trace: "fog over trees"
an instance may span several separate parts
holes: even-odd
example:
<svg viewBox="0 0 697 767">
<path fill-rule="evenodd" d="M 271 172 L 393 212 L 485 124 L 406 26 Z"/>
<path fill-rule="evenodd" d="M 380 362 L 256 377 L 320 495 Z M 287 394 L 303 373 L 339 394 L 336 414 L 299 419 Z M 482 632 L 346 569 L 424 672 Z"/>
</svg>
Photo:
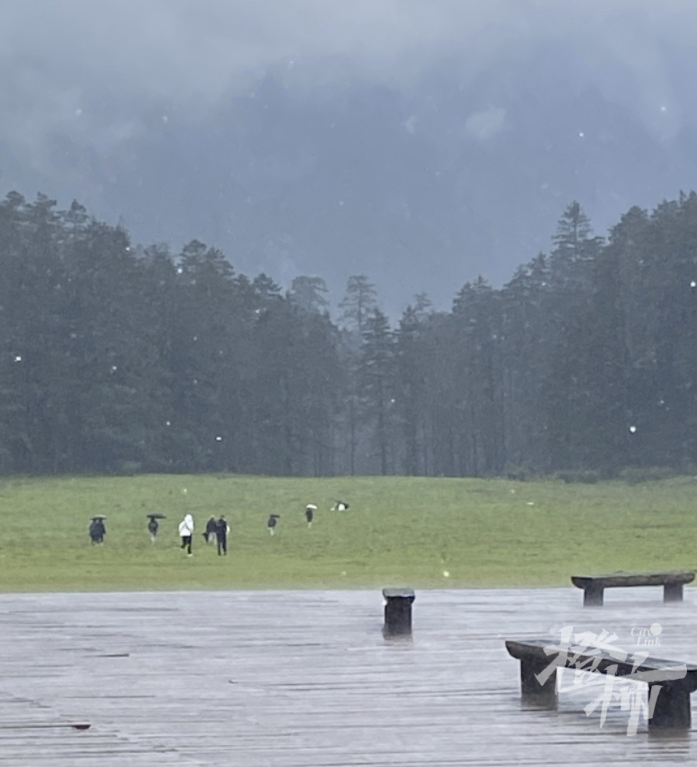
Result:
<svg viewBox="0 0 697 767">
<path fill-rule="evenodd" d="M 380 294 L 380 308 L 394 319 L 416 292 L 426 292 L 437 310 L 447 310 L 455 288 L 479 273 L 498 290 L 518 266 L 546 248 L 560 212 L 570 200 L 578 200 L 599 232 L 606 232 L 631 205 L 649 207 L 695 185 L 697 174 L 697 100 L 693 83 L 697 5 L 691 0 L 584 0 L 576 3 L 560 0 L 353 0 L 347 3 L 328 0 L 24 0 L 0 4 L 0 199 L 15 189 L 28 197 L 44 189 L 65 208 L 76 198 L 101 220 L 124 224 L 135 242 L 168 242 L 177 253 L 193 236 L 222 250 L 243 274 L 269 273 L 286 288 L 296 276 L 320 275 L 336 308 L 350 276 L 367 275 Z"/>
<path fill-rule="evenodd" d="M 585 470 L 611 477 L 627 467 L 662 466 L 685 468 L 697 463 L 697 198 L 694 192 L 660 204 L 652 211 L 631 207 L 604 238 L 595 235 L 581 207 L 573 201 L 561 214 L 551 250 L 521 265 L 499 290 L 480 277 L 456 292 L 450 312 L 436 311 L 421 293 L 395 322 L 381 310 L 380 296 L 368 274 L 351 275 L 341 305 L 329 307 L 322 275 L 297 276 L 286 291 L 270 275 L 245 276 L 234 269 L 234 256 L 195 240 L 174 254 L 164 245 L 134 246 L 124 228 L 102 223 L 76 202 L 66 211 L 41 194 L 33 203 L 12 192 L 0 204 L 0 466 L 2 473 L 227 471 L 287 475 L 390 474 L 473 476 Z"/>
</svg>

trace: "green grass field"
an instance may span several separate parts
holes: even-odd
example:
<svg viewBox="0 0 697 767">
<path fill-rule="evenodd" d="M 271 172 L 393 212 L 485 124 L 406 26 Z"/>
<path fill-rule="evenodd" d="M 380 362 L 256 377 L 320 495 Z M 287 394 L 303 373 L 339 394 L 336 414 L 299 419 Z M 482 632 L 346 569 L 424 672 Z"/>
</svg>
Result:
<svg viewBox="0 0 697 767">
<path fill-rule="evenodd" d="M 346 588 L 409 585 L 416 587 L 463 587 L 568 585 L 570 574 L 635 570 L 697 568 L 696 483 L 685 477 L 631 486 L 618 481 L 576 486 L 553 481 L 521 483 L 502 480 L 391 477 L 299 479 L 235 476 L 180 476 L 155 475 L 138 477 L 14 478 L 0 481 L 2 532 L 0 539 L 0 587 L 1 591 L 270 588 Z M 218 557 L 213 547 L 206 547 L 201 533 L 210 514 L 225 514 L 231 529 L 227 558 Z M 177 525 L 187 511 L 195 517 L 194 556 L 189 560 L 179 548 Z M 87 530 L 92 514 L 107 515 L 107 536 L 104 546 L 91 546 Z M 151 544 L 146 528 L 146 512 L 165 513 L 157 543 Z M 268 535 L 265 522 L 270 512 L 282 514 L 275 537 Z M 307 528 L 303 512 L 308 502 L 319 506 L 312 529 Z M 329 511 L 336 497 L 350 502 L 347 512 Z"/>
</svg>

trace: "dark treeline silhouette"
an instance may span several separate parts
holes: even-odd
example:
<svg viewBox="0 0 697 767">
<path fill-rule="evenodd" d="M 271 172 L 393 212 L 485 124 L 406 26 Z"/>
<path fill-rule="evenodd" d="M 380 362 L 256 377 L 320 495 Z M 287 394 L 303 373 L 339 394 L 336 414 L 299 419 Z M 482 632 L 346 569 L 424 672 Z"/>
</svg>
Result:
<svg viewBox="0 0 697 767">
<path fill-rule="evenodd" d="M 508 284 L 496 291 L 482 278 L 461 288 L 449 313 L 433 311 L 425 295 L 418 295 L 394 328 L 379 308 L 376 290 L 365 275 L 350 277 L 336 324 L 330 318 L 322 278 L 298 276 L 286 293 L 264 273 L 252 279 L 237 273 L 222 253 L 195 240 L 174 255 L 165 246 L 133 247 L 125 230 L 95 220 L 76 202 L 65 212 L 43 195 L 31 203 L 13 192 L 0 205 L 0 470 L 4 473 L 183 471 L 225 471 L 287 475 L 380 474 L 483 476 L 525 471 L 592 470 L 611 477 L 626 467 L 664 466 L 683 469 L 697 462 L 697 195 L 691 193 L 648 212 L 633 207 L 610 232 L 607 241 L 595 236 L 577 202 L 562 214 L 551 252 L 519 268 Z"/>
</svg>

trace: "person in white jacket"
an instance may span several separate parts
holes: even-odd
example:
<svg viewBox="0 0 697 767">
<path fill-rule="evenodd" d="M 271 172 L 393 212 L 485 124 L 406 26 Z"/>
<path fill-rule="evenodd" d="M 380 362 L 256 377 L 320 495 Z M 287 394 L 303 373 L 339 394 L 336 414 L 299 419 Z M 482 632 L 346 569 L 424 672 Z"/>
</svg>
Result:
<svg viewBox="0 0 697 767">
<path fill-rule="evenodd" d="M 187 548 L 187 556 L 192 557 L 192 541 L 194 529 L 194 522 L 191 514 L 187 514 L 180 524 L 179 527 L 179 534 L 182 540 L 181 547 L 182 549 Z"/>
</svg>

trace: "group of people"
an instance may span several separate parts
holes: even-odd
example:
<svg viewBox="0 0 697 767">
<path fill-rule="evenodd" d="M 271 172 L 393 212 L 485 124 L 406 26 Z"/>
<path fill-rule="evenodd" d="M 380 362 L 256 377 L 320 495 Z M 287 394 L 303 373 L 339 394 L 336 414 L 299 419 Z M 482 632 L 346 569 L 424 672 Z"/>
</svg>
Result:
<svg viewBox="0 0 697 767">
<path fill-rule="evenodd" d="M 224 515 L 222 515 L 217 519 L 212 515 L 208 520 L 205 531 L 203 533 L 204 540 L 211 545 L 217 543 L 217 551 L 219 556 L 227 554 L 227 539 L 230 529 Z M 192 545 L 194 529 L 194 521 L 191 514 L 187 514 L 179 525 L 179 533 L 181 540 L 181 548 L 187 550 L 187 556 L 192 556 Z"/>
<path fill-rule="evenodd" d="M 227 539 L 230 529 L 224 515 L 222 515 L 217 519 L 212 515 L 207 522 L 206 529 L 203 535 L 206 542 L 210 545 L 217 544 L 218 555 L 227 555 Z"/>
<path fill-rule="evenodd" d="M 227 541 L 230 528 L 223 514 L 218 519 L 212 514 L 207 523 L 203 537 L 208 545 L 217 544 L 218 556 L 227 555 Z M 181 539 L 181 549 L 185 549 L 188 557 L 192 557 L 192 546 L 194 530 L 194 522 L 192 514 L 186 514 L 184 518 L 179 525 L 179 535 Z M 103 516 L 94 516 L 89 527 L 90 540 L 94 544 L 102 544 L 106 534 L 106 530 Z M 159 526 L 157 520 L 165 518 L 163 514 L 148 514 L 148 529 L 152 543 L 156 540 Z M 280 517 L 278 514 L 270 514 L 267 523 L 268 532 L 273 536 Z M 312 526 L 314 514 L 318 507 L 313 504 L 307 504 L 305 514 L 308 528 Z M 335 512 L 349 509 L 349 504 L 342 501 L 336 501 L 332 508 Z"/>
</svg>

